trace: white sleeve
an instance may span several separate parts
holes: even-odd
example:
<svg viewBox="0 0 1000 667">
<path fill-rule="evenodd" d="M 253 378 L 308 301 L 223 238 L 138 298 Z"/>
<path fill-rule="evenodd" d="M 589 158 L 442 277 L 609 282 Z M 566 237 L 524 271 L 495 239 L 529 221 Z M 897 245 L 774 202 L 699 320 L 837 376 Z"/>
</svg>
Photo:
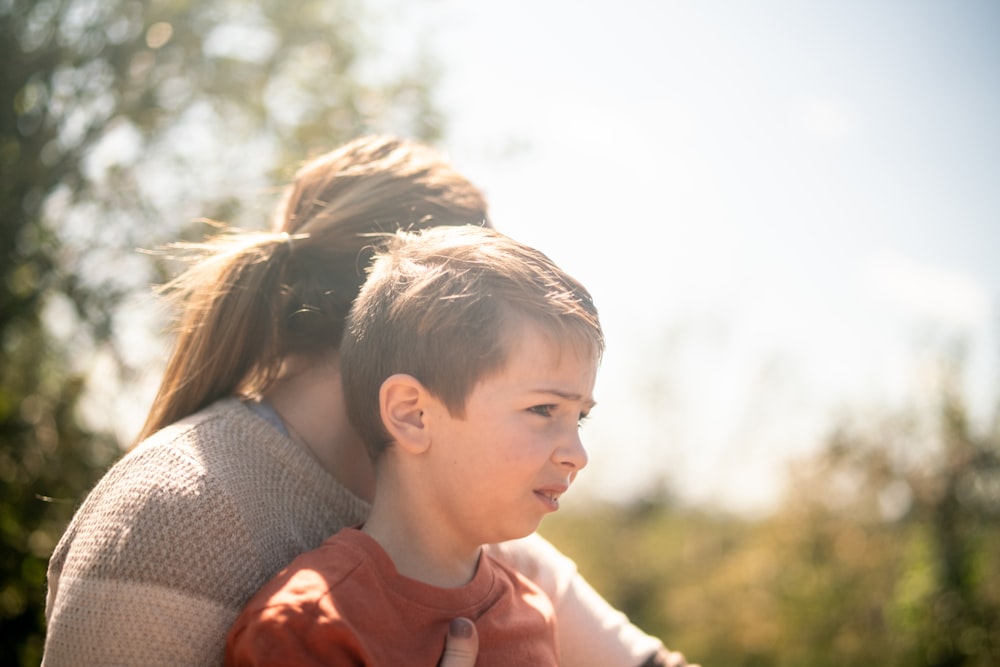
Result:
<svg viewBox="0 0 1000 667">
<path fill-rule="evenodd" d="M 648 635 L 632 624 L 624 614 L 615 609 L 594 590 L 577 571 L 575 563 L 538 534 L 534 534 L 525 538 L 490 546 L 490 554 L 517 570 L 537 584 L 550 598 L 555 608 L 561 663 L 564 667 L 604 667 L 608 665 L 639 666 L 663 647 L 661 641 Z"/>
</svg>

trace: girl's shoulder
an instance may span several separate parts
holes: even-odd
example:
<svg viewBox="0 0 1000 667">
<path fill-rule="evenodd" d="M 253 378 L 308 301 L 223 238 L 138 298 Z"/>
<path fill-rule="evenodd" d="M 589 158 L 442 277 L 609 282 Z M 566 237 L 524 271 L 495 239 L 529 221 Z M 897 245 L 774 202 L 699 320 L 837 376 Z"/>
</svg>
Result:
<svg viewBox="0 0 1000 667">
<path fill-rule="evenodd" d="M 232 576 L 231 568 L 254 567 L 255 538 L 246 521 L 247 509 L 240 504 L 239 489 L 247 485 L 240 480 L 251 474 L 245 467 L 238 475 L 226 465 L 216 465 L 215 460 L 229 455 L 212 449 L 226 450 L 226 439 L 241 439 L 228 417 L 234 405 L 215 405 L 196 415 L 161 430 L 128 452 L 108 470 L 78 509 L 51 559 L 59 569 L 72 571 L 76 576 L 142 581 L 149 584 L 186 587 L 203 594 Z M 219 440 L 223 447 L 212 447 Z"/>
</svg>

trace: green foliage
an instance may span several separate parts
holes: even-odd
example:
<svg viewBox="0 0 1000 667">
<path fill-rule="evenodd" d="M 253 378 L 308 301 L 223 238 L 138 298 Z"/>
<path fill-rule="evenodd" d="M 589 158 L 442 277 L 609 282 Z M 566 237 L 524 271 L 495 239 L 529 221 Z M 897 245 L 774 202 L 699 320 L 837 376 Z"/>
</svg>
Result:
<svg viewBox="0 0 1000 667">
<path fill-rule="evenodd" d="M 179 237 L 189 219 L 200 215 L 261 226 L 265 223 L 253 197 L 287 175 L 279 167 L 363 131 L 387 130 L 432 140 L 441 129 L 429 92 L 432 76 L 416 58 L 416 69 L 377 77 L 361 2 L 348 0 L 307 0 L 293 4 L 269 0 L 0 0 L 0 429 L 0 664 L 37 665 L 42 647 L 46 560 L 75 506 L 120 449 L 113 439 L 81 422 L 77 407 L 88 390 L 87 359 L 104 350 L 123 360 L 117 304 L 152 279 L 150 264 L 135 261 L 134 250 Z M 986 666 L 1000 662 L 1000 440 L 995 425 L 982 434 L 973 429 L 955 382 L 946 382 L 932 432 L 910 415 L 842 428 L 819 457 L 799 470 L 799 483 L 782 511 L 759 522 L 692 512 L 656 500 L 624 508 L 596 507 L 584 514 L 561 513 L 546 523 L 543 532 L 572 556 L 597 589 L 644 627 L 707 666 L 944 665 Z"/>
<path fill-rule="evenodd" d="M 371 65 L 376 52 L 362 4 L 355 0 L 307 0 L 293 4 L 271 0 L 0 0 L 0 367 L 0 665 L 38 664 L 42 644 L 46 560 L 76 505 L 120 450 L 111 436 L 81 420 L 78 407 L 95 381 L 90 367 L 100 354 L 117 360 L 126 380 L 135 357 L 121 335 L 122 299 L 158 280 L 152 264 L 136 255 L 135 248 L 151 248 L 184 235 L 189 220 L 202 215 L 262 228 L 267 221 L 257 199 L 287 178 L 291 163 L 365 131 L 388 131 L 434 140 L 441 128 L 430 97 L 431 74 L 418 58 L 410 71 L 381 73 Z"/>
<path fill-rule="evenodd" d="M 946 374 L 936 407 L 893 417 L 870 418 L 836 432 L 819 455 L 799 466 L 786 504 L 770 518 L 752 521 L 691 511 L 664 503 L 643 503 L 632 508 L 598 507 L 552 516 L 541 532 L 577 561 L 581 572 L 614 604 L 625 611 L 636 623 L 701 664 L 754 667 L 947 666 L 985 667 L 1000 664 L 1000 577 L 1000 436 L 994 424 L 978 434 L 972 427 L 955 377 Z"/>
</svg>

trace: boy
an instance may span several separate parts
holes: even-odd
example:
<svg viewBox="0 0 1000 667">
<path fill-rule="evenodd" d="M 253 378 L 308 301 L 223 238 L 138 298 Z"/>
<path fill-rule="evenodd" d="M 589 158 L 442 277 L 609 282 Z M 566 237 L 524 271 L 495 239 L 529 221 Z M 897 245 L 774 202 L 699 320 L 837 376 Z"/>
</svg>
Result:
<svg viewBox="0 0 1000 667">
<path fill-rule="evenodd" d="M 396 234 L 376 260 L 352 310 L 340 355 L 348 414 L 375 464 L 377 492 L 368 520 L 360 528 L 342 530 L 315 550 L 299 557 L 253 598 L 229 633 L 226 664 L 435 665 L 452 618 L 471 617 L 479 636 L 478 665 L 557 665 L 552 603 L 532 582 L 483 553 L 482 545 L 523 537 L 534 531 L 544 515 L 558 509 L 558 501 L 587 461 L 577 428 L 594 404 L 592 393 L 604 340 L 589 292 L 540 253 L 489 229 L 457 227 Z"/>
</svg>

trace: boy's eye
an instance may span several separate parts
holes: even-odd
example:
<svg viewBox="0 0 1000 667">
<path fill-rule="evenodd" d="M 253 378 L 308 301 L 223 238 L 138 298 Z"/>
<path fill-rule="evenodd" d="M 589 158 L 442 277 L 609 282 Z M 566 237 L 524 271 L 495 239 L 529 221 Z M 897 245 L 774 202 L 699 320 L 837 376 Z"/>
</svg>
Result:
<svg viewBox="0 0 1000 667">
<path fill-rule="evenodd" d="M 543 417 L 551 417 L 555 406 L 550 404 L 534 406 L 528 409 L 528 411 Z"/>
<path fill-rule="evenodd" d="M 557 405 L 551 404 L 546 404 L 542 405 L 539 405 L 528 408 L 528 412 L 547 418 L 553 417 L 553 413 L 557 410 Z M 580 412 L 577 421 L 578 426 L 581 426 L 590 417 L 589 412 Z"/>
</svg>

